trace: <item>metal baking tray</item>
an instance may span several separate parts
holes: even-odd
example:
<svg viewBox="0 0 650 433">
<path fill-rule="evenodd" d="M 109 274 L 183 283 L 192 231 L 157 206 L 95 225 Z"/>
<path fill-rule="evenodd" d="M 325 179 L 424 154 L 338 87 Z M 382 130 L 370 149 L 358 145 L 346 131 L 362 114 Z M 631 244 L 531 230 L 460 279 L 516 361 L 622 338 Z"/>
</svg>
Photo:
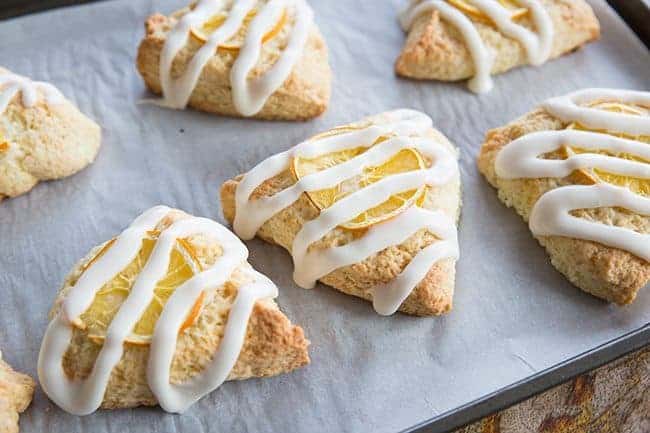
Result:
<svg viewBox="0 0 650 433">
<path fill-rule="evenodd" d="M 420 415 L 408 418 L 404 413 L 410 412 L 405 409 L 396 418 L 402 417 L 399 423 L 390 424 L 390 429 L 375 428 L 367 413 L 363 413 L 358 416 L 352 411 L 341 409 L 341 430 L 352 431 L 378 430 L 383 431 L 400 431 L 447 432 L 494 412 L 505 408 L 576 376 L 642 347 L 650 343 L 650 324 L 646 321 L 628 330 L 591 347 L 584 348 L 552 364 L 533 371 L 513 381 L 501 380 L 502 386 L 496 387 L 491 392 L 479 395 L 451 408 L 440 410 L 433 403 L 429 413 L 425 416 Z M 58 212 L 44 209 L 36 210 L 37 206 L 52 206 L 53 202 L 46 199 L 44 190 L 69 194 L 71 202 L 75 202 L 76 189 L 84 188 L 84 182 L 89 182 L 99 190 L 103 186 L 104 178 L 93 182 L 92 177 L 98 175 L 99 169 L 94 167 L 89 174 L 82 174 L 66 181 L 68 185 L 72 184 L 72 190 L 64 186 L 63 182 L 42 185 L 26 197 L 15 199 L 0 205 L 0 256 L 9 253 L 10 261 L 22 254 L 23 244 L 17 242 L 13 245 L 2 241 L 2 224 L 7 221 L 14 221 L 21 212 L 29 212 L 38 213 L 42 216 Z M 603 41 L 597 43 L 607 44 L 607 49 L 625 49 L 620 42 L 631 43 L 630 33 L 634 31 L 640 40 L 648 47 L 650 43 L 649 33 L 650 12 L 644 0 L 609 0 L 610 5 L 616 9 L 627 22 L 612 20 L 610 16 L 607 21 L 608 27 L 603 27 Z M 327 306 L 355 310 L 350 314 L 333 314 L 332 322 L 344 321 L 350 326 L 377 319 L 368 311 L 370 307 L 361 301 L 335 294 L 326 288 L 312 294 L 292 289 L 289 294 L 293 298 L 298 298 L 298 302 L 290 302 L 286 305 L 281 295 L 280 304 L 287 309 L 290 317 L 301 325 L 308 319 L 309 313 L 301 314 L 299 308 L 300 302 L 306 302 L 309 296 L 322 296 L 318 299 Z M 144 109 L 147 118 L 141 121 L 155 121 L 156 116 L 163 116 L 176 126 L 179 131 L 184 128 L 190 133 L 191 128 L 199 126 L 210 129 L 213 125 L 246 128 L 259 132 L 271 131 L 275 128 L 289 128 L 288 124 L 240 121 L 234 120 L 221 121 L 216 118 L 193 112 L 179 113 L 159 111 L 150 108 Z M 73 428 L 95 430 L 96 426 L 101 425 L 101 431 L 113 431 L 108 423 L 110 415 L 103 414 L 84 418 L 77 421 L 69 417 L 60 419 L 52 415 L 58 412 L 39 391 L 31 411 L 45 409 L 48 413 L 43 420 L 31 422 L 29 409 L 24 416 L 29 424 L 22 430 L 28 433 L 48 425 L 52 431 L 66 431 Z M 477 132 L 453 131 L 458 125 L 455 118 L 448 122 L 445 117 L 432 114 L 436 105 L 426 101 L 415 101 L 411 98 L 404 98 L 403 105 L 425 106 L 438 126 L 461 146 L 463 158 L 470 160 L 463 170 L 463 175 L 467 176 L 467 167 L 471 167 L 478 148 L 476 137 L 481 137 Z M 135 214 L 130 211 L 131 205 L 129 211 L 120 209 L 117 216 L 109 217 L 111 228 L 99 230 L 95 225 L 99 220 L 93 215 L 90 226 L 81 219 L 71 221 L 67 228 L 77 225 L 83 229 L 83 235 L 71 235 L 78 242 L 83 238 L 83 246 L 75 249 L 83 253 L 84 248 L 92 246 L 126 225 Z M 333 65 L 335 69 L 335 96 L 340 100 L 344 98 L 354 98 L 358 93 L 375 89 L 382 84 L 393 87 L 395 79 L 391 70 L 392 64 L 370 64 L 369 69 L 376 68 L 377 74 L 370 83 L 364 83 L 357 89 L 345 87 L 347 83 L 337 77 L 336 69 L 342 67 L 340 58 L 335 58 Z M 20 369 L 34 373 L 34 353 L 37 349 L 44 326 L 41 326 L 45 319 L 39 317 L 38 322 L 42 329 L 23 331 L 35 340 L 28 348 L 23 348 L 19 355 L 12 355 L 11 348 L 16 332 L 6 332 L 0 327 L 0 347 L 4 346 L 5 356 Z M 509 210 L 504 210 L 493 191 L 483 181 L 479 180 L 483 196 L 481 205 L 489 205 L 487 212 L 497 212 L 510 215 L 507 224 L 521 224 L 517 229 L 523 234 L 516 246 L 530 248 L 529 252 L 544 263 L 545 255 L 516 216 Z M 268 260 L 265 251 L 272 250 L 270 254 L 279 255 L 272 248 L 255 241 L 249 244 L 253 263 L 261 270 L 278 280 L 280 285 L 290 285 L 290 279 L 280 274 L 285 274 L 290 262 L 286 257 Z M 6 0 L 0 3 L 0 18 L 14 17 L 23 14 L 36 12 L 55 7 L 89 2 L 86 0 Z M 275 146 L 261 146 L 245 158 L 223 158 L 224 163 L 235 165 L 232 174 L 250 167 L 264 157 L 275 151 L 281 150 L 306 134 L 302 132 L 286 132 L 287 137 Z M 580 67 L 597 48 L 588 47 L 576 54 L 573 59 L 569 57 L 558 60 L 555 66 L 546 65 L 539 69 L 523 68 L 512 72 L 509 79 L 520 80 L 530 77 L 543 77 L 545 67 L 549 67 L 549 74 L 554 73 L 556 78 L 561 75 L 562 62 Z M 435 98 L 469 98 L 461 85 L 424 83 L 414 83 L 406 80 L 396 79 L 400 86 L 405 89 L 405 95 L 417 86 L 421 86 Z M 169 431 L 177 422 L 179 430 L 183 426 L 182 421 L 173 421 L 174 416 L 163 415 L 155 409 L 139 409 L 135 411 L 125 411 L 128 415 L 115 415 L 124 423 L 121 431 L 128 431 L 132 428 L 137 429 L 138 413 L 148 416 L 162 415 L 166 423 L 156 426 L 156 431 Z M 53 295 L 52 291 L 63 277 L 74 261 L 52 260 L 53 264 L 49 264 L 42 269 L 56 274 L 47 278 L 48 286 L 39 288 L 40 294 L 46 298 L 45 304 L 50 304 Z M 395 327 L 407 328 L 416 326 L 417 320 L 430 320 L 432 338 L 441 338 L 447 328 L 449 332 L 454 326 L 453 320 L 444 319 L 413 319 L 400 317 L 395 319 Z M 631 76 L 637 74 L 636 83 L 644 84 L 647 91 L 650 87 L 650 77 L 647 72 L 650 68 L 650 57 L 646 51 L 644 59 L 642 54 L 635 67 L 630 66 L 626 71 L 627 64 L 620 65 L 619 69 Z M 573 288 L 567 282 L 562 282 L 562 288 L 556 290 L 570 290 L 565 299 L 569 302 L 587 302 L 590 308 L 607 314 L 612 308 L 606 306 Z M 315 125 L 303 125 L 296 127 L 315 132 L 343 121 L 357 119 L 346 114 L 338 116 L 337 107 L 333 105 L 326 116 L 333 117 L 314 121 Z M 342 339 L 335 329 L 330 335 L 330 340 L 311 338 L 314 345 L 314 365 L 328 362 L 328 358 L 322 350 L 328 350 L 328 344 L 335 344 L 337 336 Z M 492 126 L 498 126 L 533 108 L 529 103 L 514 104 L 515 106 L 507 115 L 497 116 L 493 113 L 484 113 Z M 189 205 L 193 199 L 172 198 L 179 206 L 202 215 L 207 215 L 221 220 L 213 202 L 195 206 Z M 310 373 L 298 373 L 275 379 L 270 388 L 262 388 L 268 392 L 282 393 L 280 386 L 292 384 L 294 380 L 307 381 Z M 316 18 L 328 39 L 348 37 L 344 28 L 339 28 L 323 26 L 323 22 L 333 18 L 333 14 L 325 14 Z M 137 23 L 130 36 L 132 44 L 122 48 L 132 54 L 142 31 L 140 25 L 145 16 L 129 16 L 130 21 Z M 457 302 L 454 310 L 468 308 L 463 303 L 471 299 L 468 293 L 473 288 L 466 286 L 457 286 Z M 463 234 L 472 225 L 478 224 L 476 217 L 471 215 L 471 206 L 466 206 L 463 215 L 463 221 L 460 228 L 462 243 Z M 225 180 L 206 169 L 205 173 L 198 172 L 211 184 L 210 192 L 213 201 L 220 181 Z M 166 1 L 152 1 L 151 11 L 170 11 L 183 2 L 174 0 Z M 111 126 L 105 118 L 103 125 L 109 136 L 105 142 L 102 152 L 109 153 L 106 147 L 113 144 L 112 140 L 120 137 L 120 132 L 111 132 Z M 21 281 L 22 275 L 8 273 L 4 276 L 0 273 L 0 294 L 5 283 L 14 284 Z M 302 416 L 316 418 L 331 414 L 321 413 L 315 408 L 309 405 L 315 402 L 304 402 L 308 407 L 299 411 Z M 0 64 L 11 67 L 29 64 L 29 62 L 21 60 L 4 61 L 1 55 L 5 47 L 0 40 Z M 24 253 L 24 258 L 35 262 L 49 259 L 48 252 Z M 393 16 L 398 0 L 385 0 L 385 6 L 391 11 L 381 14 L 384 20 Z M 11 320 L 11 315 L 20 313 L 10 311 L 0 299 L 0 306 L 4 307 L 0 322 Z M 122 65 L 122 68 L 117 68 L 111 72 L 117 74 L 135 74 L 132 65 Z M 78 102 L 84 100 L 84 96 L 70 91 L 71 87 L 64 84 L 64 92 Z M 360 13 L 370 13 L 375 2 L 368 0 L 360 7 Z M 352 42 L 367 43 L 365 36 L 356 31 L 350 37 Z M 382 42 L 387 43 L 395 35 L 401 41 L 399 32 L 391 28 L 390 33 Z M 504 111 L 510 102 L 502 98 L 494 103 Z M 536 277 L 542 275 L 546 272 L 552 274 L 556 272 L 546 262 L 546 270 L 535 272 Z M 638 303 L 648 307 L 647 286 Z M 354 105 L 359 113 L 368 114 L 374 112 L 368 108 L 365 112 L 362 103 Z M 92 102 L 84 101 L 81 105 L 92 112 L 97 109 Z M 106 165 L 106 158 L 115 157 L 115 152 L 105 158 L 100 152 L 100 160 L 96 165 Z M 646 64 L 646 76 L 638 77 L 640 65 Z M 46 309 L 40 308 L 29 312 L 38 315 L 45 314 Z M 41 31 L 39 34 L 43 45 L 47 47 L 47 40 L 42 37 L 48 33 Z M 396 21 L 392 20 L 382 24 L 388 27 L 397 27 Z M 210 397 L 212 403 L 227 391 L 218 391 L 216 397 Z M 320 3 L 326 0 L 310 0 L 317 10 Z M 497 80 L 497 86 L 507 86 L 503 77 Z M 47 70 L 47 55 L 40 65 L 43 70 Z M 357 353 L 368 363 L 367 354 L 362 350 Z M 42 25 L 50 15 L 39 16 L 39 21 Z M 58 19 L 62 17 L 72 19 L 73 15 L 51 15 Z M 237 384 L 228 389 L 243 390 L 242 385 Z M 306 430 L 304 424 L 296 423 L 296 429 Z M 362 341 L 363 347 L 372 347 L 372 342 Z M 66 74 L 49 71 L 60 79 Z M 553 94 L 551 89 L 544 88 L 542 94 Z M 21 21 L 27 30 L 30 25 L 30 21 Z M 481 293 L 471 293 L 475 300 L 480 298 Z M 123 418 L 133 418 L 133 427 Z M 478 106 L 484 109 L 489 108 L 489 104 L 483 103 Z M 139 92 L 142 88 L 129 88 L 128 91 Z M 100 79 L 111 81 L 110 77 L 105 74 Z M 0 260 L 0 271 L 7 269 Z M 395 99 L 399 99 L 399 92 L 390 96 Z M 334 3 L 344 4 L 348 0 L 338 0 Z M 349 406 L 354 407 L 356 401 L 348 401 Z M 34 46 L 34 52 L 38 53 L 41 47 Z M 135 179 L 126 178 L 124 182 L 134 182 Z M 563 281 L 555 275 L 552 281 Z M 342 7 L 331 6 L 335 10 L 341 11 Z M 87 237 L 92 237 L 97 242 L 89 242 Z M 381 58 L 394 57 L 396 52 Z M 409 406 L 407 395 L 403 404 Z M 514 302 L 526 302 L 521 297 Z M 203 430 L 212 431 L 207 424 Z M 530 280 L 522 279 L 522 284 L 526 284 Z M 396 333 L 391 337 L 399 338 L 400 334 Z M 376 97 L 370 102 L 377 105 Z M 13 68 L 18 72 L 31 72 Z M 481 125 L 481 133 L 485 133 L 485 128 Z M 431 383 L 431 387 L 435 389 L 437 383 Z M 59 32 L 64 27 L 62 23 L 58 28 Z M 0 21 L 0 33 L 4 25 Z M 197 189 L 197 181 L 191 185 Z M 101 232 L 101 236 L 94 233 L 95 230 Z M 92 4 L 82 8 L 93 8 Z M 445 360 L 444 356 L 435 362 Z M 342 367 L 341 371 L 345 371 L 347 365 Z M 357 322 L 349 323 L 357 317 Z M 429 368 L 426 364 L 419 368 Z M 101 2 L 110 4 L 110 0 Z M 22 41 L 23 46 L 30 45 Z M 109 167 L 100 167 L 103 171 Z M 37 78 L 48 78 L 41 75 Z M 465 244 L 467 249 L 472 245 Z M 435 390 L 442 393 L 446 390 Z M 10 25 L 18 26 L 15 22 Z M 440 368 L 440 364 L 433 367 Z M 67 62 L 72 65 L 74 61 Z M 186 431 L 194 431 L 190 428 Z"/>
</svg>

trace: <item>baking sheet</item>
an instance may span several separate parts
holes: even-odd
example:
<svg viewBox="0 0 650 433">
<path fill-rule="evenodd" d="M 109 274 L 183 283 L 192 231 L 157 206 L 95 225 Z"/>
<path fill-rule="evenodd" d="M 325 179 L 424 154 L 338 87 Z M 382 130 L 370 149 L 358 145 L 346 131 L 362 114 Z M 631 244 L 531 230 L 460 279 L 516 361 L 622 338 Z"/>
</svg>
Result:
<svg viewBox="0 0 650 433">
<path fill-rule="evenodd" d="M 156 11 L 169 12 L 184 5 L 183 1 L 114 0 L 0 22 L 0 64 L 18 73 L 53 82 L 86 113 L 103 125 L 103 147 L 94 166 L 66 180 L 40 184 L 30 194 L 0 204 L 0 346 L 6 359 L 17 368 L 33 375 L 49 308 L 66 273 L 92 247 L 119 232 L 145 208 L 162 203 L 223 222 L 218 197 L 220 183 L 316 132 L 387 109 L 410 107 L 426 111 L 442 131 L 460 147 L 464 200 L 460 229 L 461 249 L 453 311 L 442 318 L 379 317 L 369 304 L 320 285 L 310 292 L 297 287 L 291 280 L 292 261 L 286 252 L 258 241 L 248 242 L 251 262 L 280 286 L 279 304 L 293 321 L 301 325 L 312 342 L 310 366 L 280 377 L 225 384 L 180 416 L 167 414 L 156 407 L 98 413 L 85 417 L 71 416 L 56 408 L 39 389 L 31 408 L 21 417 L 22 432 L 212 432 L 221 431 L 390 432 L 403 429 L 504 387 L 650 322 L 650 292 L 646 286 L 633 305 L 622 308 L 608 305 L 574 288 L 553 268 L 521 219 L 503 206 L 475 168 L 475 157 L 485 132 L 522 114 L 544 99 L 590 85 L 650 89 L 650 54 L 604 1 L 592 1 L 604 29 L 601 41 L 539 68 L 522 68 L 495 78 L 495 91 L 476 97 L 461 84 L 414 82 L 394 77 L 392 65 L 405 38 L 394 17 L 405 1 L 311 0 L 318 23 L 328 43 L 335 78 L 330 108 L 321 118 L 305 123 L 278 123 L 222 118 L 192 111 L 174 111 L 137 103 L 147 94 L 133 64 L 145 17 Z"/>
</svg>

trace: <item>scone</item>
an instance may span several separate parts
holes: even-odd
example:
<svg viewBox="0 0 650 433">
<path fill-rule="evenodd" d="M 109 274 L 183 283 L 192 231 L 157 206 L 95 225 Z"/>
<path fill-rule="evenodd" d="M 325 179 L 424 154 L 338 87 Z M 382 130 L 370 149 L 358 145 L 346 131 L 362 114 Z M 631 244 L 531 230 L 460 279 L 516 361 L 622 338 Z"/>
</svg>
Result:
<svg viewBox="0 0 650 433">
<path fill-rule="evenodd" d="M 0 201 L 8 197 L 12 197 L 28 192 L 40 181 L 67 177 L 81 170 L 94 161 L 100 146 L 101 134 L 99 126 L 84 115 L 53 86 L 48 83 L 33 81 L 26 77 L 20 76 L 0 67 Z"/>
<path fill-rule="evenodd" d="M 176 109 L 184 109 L 187 105 L 199 110 L 230 116 L 252 117 L 264 119 L 303 120 L 317 116 L 327 109 L 330 95 L 331 76 L 326 45 L 313 19 L 313 11 L 305 0 L 199 0 L 168 16 L 156 14 L 148 18 L 145 24 L 145 36 L 140 45 L 137 57 L 137 67 L 149 90 L 163 97 L 157 104 Z"/>
<path fill-rule="evenodd" d="M 290 371 L 309 363 L 308 344 L 300 327 L 293 325 L 273 301 L 278 288 L 267 278 L 254 270 L 247 262 L 248 251 L 237 237 L 220 224 L 205 218 L 193 217 L 178 210 L 157 206 L 143 213 L 122 234 L 98 247 L 77 264 L 66 280 L 51 313 L 51 321 L 44 336 L 38 363 L 39 381 L 45 393 L 64 410 L 77 415 L 89 414 L 99 408 L 122 408 L 158 404 L 168 412 L 181 412 L 225 381 L 270 376 Z"/>
<path fill-rule="evenodd" d="M 19 413 L 24 412 L 31 402 L 35 386 L 33 379 L 27 375 L 16 372 L 2 359 L 2 354 L 0 351 L 0 433 L 17 433 L 19 430 L 18 422 L 19 418 Z"/>
<path fill-rule="evenodd" d="M 547 101 L 541 107 L 505 126 L 488 132 L 478 160 L 479 169 L 498 191 L 499 198 L 507 205 L 512 207 L 527 221 L 533 234 L 549 253 L 552 264 L 576 286 L 596 296 L 618 304 L 632 303 L 638 291 L 650 281 L 650 92 L 609 89 L 587 89 Z"/>
<path fill-rule="evenodd" d="M 389 315 L 397 311 L 423 316 L 442 314 L 451 310 L 458 250 L 456 223 L 460 206 L 460 184 L 456 149 L 442 134 L 433 128 L 431 119 L 423 113 L 405 109 L 382 113 L 348 125 L 338 127 L 309 139 L 287 151 L 268 158 L 246 173 L 226 182 L 221 188 L 221 199 L 224 215 L 241 238 L 248 239 L 256 236 L 283 247 L 291 253 L 295 265 L 294 279 L 299 286 L 310 289 L 318 280 L 343 292 L 372 301 L 375 309 L 380 314 Z"/>
<path fill-rule="evenodd" d="M 597 39 L 600 33 L 599 23 L 590 6 L 583 0 L 410 0 L 410 4 L 400 17 L 402 26 L 409 34 L 404 47 L 396 63 L 396 70 L 399 75 L 412 78 L 451 81 L 469 79 L 469 89 L 477 93 L 487 92 L 493 87 L 491 76 L 525 64 L 538 65 L 572 51 L 590 41 Z"/>
</svg>

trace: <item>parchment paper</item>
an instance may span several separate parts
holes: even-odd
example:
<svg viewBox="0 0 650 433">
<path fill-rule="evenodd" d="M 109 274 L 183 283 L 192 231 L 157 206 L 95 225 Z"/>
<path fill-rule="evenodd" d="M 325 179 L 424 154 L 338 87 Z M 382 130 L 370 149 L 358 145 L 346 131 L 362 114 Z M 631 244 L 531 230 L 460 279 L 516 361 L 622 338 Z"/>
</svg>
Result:
<svg viewBox="0 0 650 433">
<path fill-rule="evenodd" d="M 158 408 L 98 412 L 85 418 L 68 415 L 49 402 L 40 389 L 21 421 L 22 432 L 267 432 L 397 431 L 482 396 L 650 322 L 650 292 L 646 286 L 633 305 L 622 308 L 606 304 L 571 286 L 552 266 L 522 220 L 499 202 L 494 191 L 477 172 L 475 158 L 485 132 L 526 112 L 546 98 L 589 86 L 650 89 L 650 56 L 643 45 L 603 1 L 592 2 L 604 28 L 601 41 L 538 68 L 521 68 L 495 78 L 495 91 L 479 97 L 468 92 L 464 85 L 418 82 L 395 78 L 392 65 L 405 38 L 395 19 L 404 1 L 311 0 L 317 21 L 329 45 L 334 82 L 331 106 L 324 116 L 306 123 L 276 123 L 222 118 L 193 111 L 174 111 L 137 103 L 147 94 L 134 66 L 136 47 L 143 34 L 143 21 L 151 12 L 169 12 L 184 5 L 183 1 L 114 0 L 0 22 L 0 63 L 16 72 L 54 83 L 86 113 L 103 125 L 103 146 L 95 164 L 69 179 L 41 184 L 28 194 L 0 204 L 0 347 L 12 365 L 33 375 L 48 311 L 67 272 L 90 248 L 124 229 L 143 209 L 162 203 L 223 222 L 218 196 L 220 183 L 312 134 L 387 109 L 410 107 L 426 111 L 445 134 L 460 147 L 464 202 L 460 227 L 461 250 L 453 312 L 441 318 L 379 317 L 370 304 L 322 286 L 307 292 L 291 282 L 292 264 L 287 252 L 259 241 L 248 242 L 251 262 L 280 286 L 279 304 L 291 319 L 302 326 L 312 342 L 310 366 L 280 377 L 225 384 L 180 416 L 167 414 Z"/>
</svg>

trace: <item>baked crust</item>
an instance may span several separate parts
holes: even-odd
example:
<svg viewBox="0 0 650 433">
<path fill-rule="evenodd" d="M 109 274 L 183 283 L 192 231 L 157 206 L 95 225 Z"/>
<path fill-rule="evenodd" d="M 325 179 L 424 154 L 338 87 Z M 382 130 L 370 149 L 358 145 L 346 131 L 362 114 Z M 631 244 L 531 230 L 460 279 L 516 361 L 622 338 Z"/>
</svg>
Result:
<svg viewBox="0 0 650 433">
<path fill-rule="evenodd" d="M 272 120 L 305 120 L 321 115 L 328 107 L 331 89 L 331 72 L 328 61 L 328 52 L 326 44 L 317 27 L 313 25 L 302 54 L 282 86 L 269 97 L 264 106 L 253 118 Z M 203 69 L 197 84 L 188 102 L 190 107 L 203 111 L 234 117 L 242 117 L 233 104 L 230 80 L 230 71 L 236 57 L 233 53 L 217 51 Z M 145 23 L 145 36 L 140 44 L 136 61 L 138 69 L 148 89 L 157 94 L 162 94 L 159 72 L 160 56 L 168 33 L 178 20 L 189 11 L 189 6 L 168 16 L 157 14 L 150 16 Z M 261 55 L 261 59 L 251 73 L 252 77 L 261 75 L 273 65 L 288 37 L 287 28 L 287 24 L 279 36 L 264 44 Z M 187 65 L 202 44 L 190 37 L 186 45 L 175 58 L 172 68 L 172 76 L 176 77 L 185 70 Z"/>
<path fill-rule="evenodd" d="M 356 264 L 339 268 L 318 280 L 342 292 L 368 300 L 372 300 L 371 288 L 394 279 L 421 250 L 438 239 L 428 230 L 420 230 L 401 244 L 389 247 Z M 416 286 L 400 307 L 398 311 L 419 316 L 443 315 L 451 310 L 455 278 L 455 259 L 448 258 L 438 261 L 431 268 L 424 279 Z M 319 212 L 306 195 L 302 194 L 296 202 L 275 215 L 264 223 L 257 233 L 258 237 L 270 243 L 279 245 L 290 251 L 294 238 L 305 223 L 317 217 Z M 422 207 L 429 209 L 439 209 L 457 221 L 460 209 L 460 180 L 457 178 L 444 186 L 427 189 L 427 195 Z M 235 193 L 243 174 L 223 183 L 221 190 L 221 202 L 224 215 L 227 221 L 232 224 L 236 215 Z M 252 199 L 270 196 L 292 185 L 295 181 L 288 169 L 282 174 L 266 181 L 253 192 Z M 336 228 L 321 240 L 313 244 L 311 248 L 325 249 L 346 244 L 357 236 L 348 230 Z M 439 141 L 456 154 L 456 149 L 438 130 L 430 129 L 429 135 Z"/>
<path fill-rule="evenodd" d="M 41 100 L 31 107 L 23 106 L 21 92 L 12 98 L 4 112 L 0 114 L 0 144 L 7 143 L 9 147 L 0 151 L 0 202 L 3 198 L 16 196 L 28 192 L 40 181 L 63 178 L 76 173 L 94 161 L 100 146 L 101 131 L 98 125 L 79 111 L 67 98 L 57 104 L 51 105 Z M 7 69 L 0 67 L 0 74 L 10 73 Z"/>
<path fill-rule="evenodd" d="M 408 78 L 453 81 L 466 79 L 475 75 L 474 63 L 462 35 L 456 27 L 441 18 L 439 12 L 433 11 L 420 15 L 413 24 L 403 48 L 395 64 L 395 69 L 398 74 Z M 542 0 L 543 5 L 549 13 L 554 27 L 554 36 L 550 58 L 556 58 L 598 38 L 600 34 L 600 25 L 590 6 L 583 0 Z M 519 42 L 502 34 L 495 26 L 472 19 L 484 43 L 496 54 L 491 74 L 497 74 L 528 63 L 525 49 Z M 530 18 L 523 18 L 519 23 L 529 28 L 534 28 Z"/>
<path fill-rule="evenodd" d="M 256 301 L 249 320 L 245 340 L 237 361 L 227 380 L 239 380 L 251 378 L 272 376 L 291 371 L 309 363 L 308 342 L 301 327 L 292 324 L 271 298 Z M 219 346 L 230 309 L 240 286 L 251 279 L 243 270 L 251 266 L 245 263 L 235 270 L 227 283 L 207 294 L 207 301 L 194 324 L 180 333 L 171 367 L 170 380 L 173 384 L 181 383 L 201 372 L 212 359 Z M 157 400 L 149 388 L 146 375 L 149 346 L 125 343 L 123 356 L 112 372 L 101 407 L 105 409 L 129 408 L 143 405 L 152 406 L 157 404 Z M 101 346 L 89 339 L 87 332 L 74 327 L 70 345 L 63 359 L 63 369 L 70 379 L 84 379 L 90 374 Z M 202 264 L 211 265 L 221 253 L 220 246 L 213 240 L 204 236 L 193 236 L 188 239 Z M 50 315 L 50 320 L 57 314 L 68 290 L 75 284 L 85 266 L 99 253 L 104 244 L 95 248 L 75 266 L 58 295 Z M 189 215 L 174 209 L 159 224 L 156 229 L 163 230 L 174 222 Z"/>
<path fill-rule="evenodd" d="M 19 414 L 26 410 L 31 403 L 35 387 L 35 383 L 33 379 L 27 375 L 14 371 L 2 358 L 2 354 L 0 351 L 0 433 L 17 433 L 19 430 L 18 422 L 19 418 Z"/>
<path fill-rule="evenodd" d="M 538 240 L 546 249 L 553 265 L 575 285 L 585 291 L 603 299 L 622 305 L 631 303 L 635 298 L 638 291 L 650 281 L 650 263 L 628 252 L 590 241 L 558 236 L 539 236 Z M 497 176 L 495 170 L 495 162 L 498 152 L 506 145 L 521 136 L 538 131 L 563 129 L 568 125 L 544 110 L 537 109 L 503 127 L 494 129 L 488 132 L 478 159 L 479 170 L 498 191 L 499 198 L 509 207 L 513 207 L 522 218 L 527 222 L 534 204 L 544 193 L 559 187 L 577 183 L 577 177 L 525 179 L 502 179 Z M 650 233 L 650 217 L 638 215 L 619 208 L 599 208 L 595 209 L 574 211 L 573 215 L 610 225 L 614 225 L 634 230 L 644 234 Z"/>
</svg>

